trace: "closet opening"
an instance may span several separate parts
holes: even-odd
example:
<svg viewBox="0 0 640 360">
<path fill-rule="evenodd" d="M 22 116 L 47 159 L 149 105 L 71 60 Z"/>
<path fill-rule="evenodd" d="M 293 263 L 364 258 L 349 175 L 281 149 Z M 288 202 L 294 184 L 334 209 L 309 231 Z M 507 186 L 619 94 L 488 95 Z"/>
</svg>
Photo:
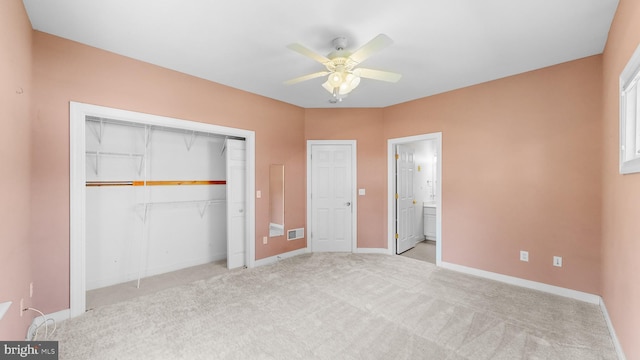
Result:
<svg viewBox="0 0 640 360">
<path fill-rule="evenodd" d="M 252 195 L 255 187 L 255 134 L 251 131 L 71 102 L 70 116 L 71 193 L 70 270 L 70 317 L 82 314 L 87 308 L 87 294 L 121 284 L 138 289 L 144 287 L 145 278 L 178 271 L 171 274 L 187 274 L 184 269 L 194 269 L 198 272 L 209 271 L 206 264 L 215 264 L 219 268 L 253 267 L 255 259 L 255 229 L 255 201 Z"/>
</svg>

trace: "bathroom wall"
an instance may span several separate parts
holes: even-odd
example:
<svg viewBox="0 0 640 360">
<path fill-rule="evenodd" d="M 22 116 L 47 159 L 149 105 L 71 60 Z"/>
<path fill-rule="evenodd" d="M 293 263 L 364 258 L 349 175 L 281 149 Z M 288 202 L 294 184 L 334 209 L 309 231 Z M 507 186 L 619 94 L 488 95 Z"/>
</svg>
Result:
<svg viewBox="0 0 640 360">
<path fill-rule="evenodd" d="M 436 175 L 434 157 L 436 154 L 436 142 L 432 140 L 409 142 L 406 145 L 413 149 L 414 153 L 414 173 L 413 190 L 416 209 L 415 213 L 416 217 L 414 220 L 415 227 L 414 232 L 418 241 L 424 240 L 424 227 L 423 202 L 435 201 L 435 185 Z"/>
</svg>

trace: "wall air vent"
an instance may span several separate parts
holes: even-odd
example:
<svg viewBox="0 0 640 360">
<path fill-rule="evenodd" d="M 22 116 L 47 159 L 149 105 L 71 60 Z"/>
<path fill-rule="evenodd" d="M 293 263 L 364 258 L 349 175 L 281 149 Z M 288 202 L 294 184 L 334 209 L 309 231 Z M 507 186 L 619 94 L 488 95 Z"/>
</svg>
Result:
<svg viewBox="0 0 640 360">
<path fill-rule="evenodd" d="M 304 228 L 297 228 L 299 229 L 295 229 L 289 230 L 287 232 L 287 240 L 293 240 L 300 239 L 304 238 Z"/>
</svg>

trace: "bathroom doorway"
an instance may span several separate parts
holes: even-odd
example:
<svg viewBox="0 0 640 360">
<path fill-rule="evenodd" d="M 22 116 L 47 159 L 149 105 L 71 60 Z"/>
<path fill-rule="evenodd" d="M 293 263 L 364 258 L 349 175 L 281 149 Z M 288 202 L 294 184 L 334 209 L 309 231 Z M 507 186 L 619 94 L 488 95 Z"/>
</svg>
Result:
<svg viewBox="0 0 640 360">
<path fill-rule="evenodd" d="M 442 133 L 432 133 L 388 140 L 388 236 L 389 242 L 388 247 L 392 254 L 399 254 L 435 263 L 437 265 L 441 264 L 442 240 L 441 222 L 442 218 L 441 183 L 442 175 Z"/>
</svg>

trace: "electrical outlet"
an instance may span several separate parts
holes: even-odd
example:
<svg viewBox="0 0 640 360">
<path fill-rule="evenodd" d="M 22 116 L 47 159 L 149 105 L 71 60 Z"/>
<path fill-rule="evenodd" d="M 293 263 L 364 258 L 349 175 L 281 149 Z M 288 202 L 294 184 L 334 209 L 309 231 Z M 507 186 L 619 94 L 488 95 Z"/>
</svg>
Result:
<svg viewBox="0 0 640 360">
<path fill-rule="evenodd" d="M 269 237 L 265 236 L 263 238 L 263 243 L 265 246 L 268 242 L 268 238 Z"/>
<path fill-rule="evenodd" d="M 562 257 L 558 256 L 554 256 L 553 259 L 553 266 L 558 267 L 562 267 Z"/>
<path fill-rule="evenodd" d="M 33 296 L 33 282 L 31 282 L 30 285 L 29 290 L 30 298 L 34 297 Z"/>
<path fill-rule="evenodd" d="M 19 309 L 20 313 L 20 317 L 24 316 L 23 315 L 24 305 L 24 299 L 21 299 L 20 301 L 20 305 Z"/>
<path fill-rule="evenodd" d="M 529 256 L 528 251 L 520 251 L 520 261 L 528 262 L 529 260 Z"/>
</svg>

